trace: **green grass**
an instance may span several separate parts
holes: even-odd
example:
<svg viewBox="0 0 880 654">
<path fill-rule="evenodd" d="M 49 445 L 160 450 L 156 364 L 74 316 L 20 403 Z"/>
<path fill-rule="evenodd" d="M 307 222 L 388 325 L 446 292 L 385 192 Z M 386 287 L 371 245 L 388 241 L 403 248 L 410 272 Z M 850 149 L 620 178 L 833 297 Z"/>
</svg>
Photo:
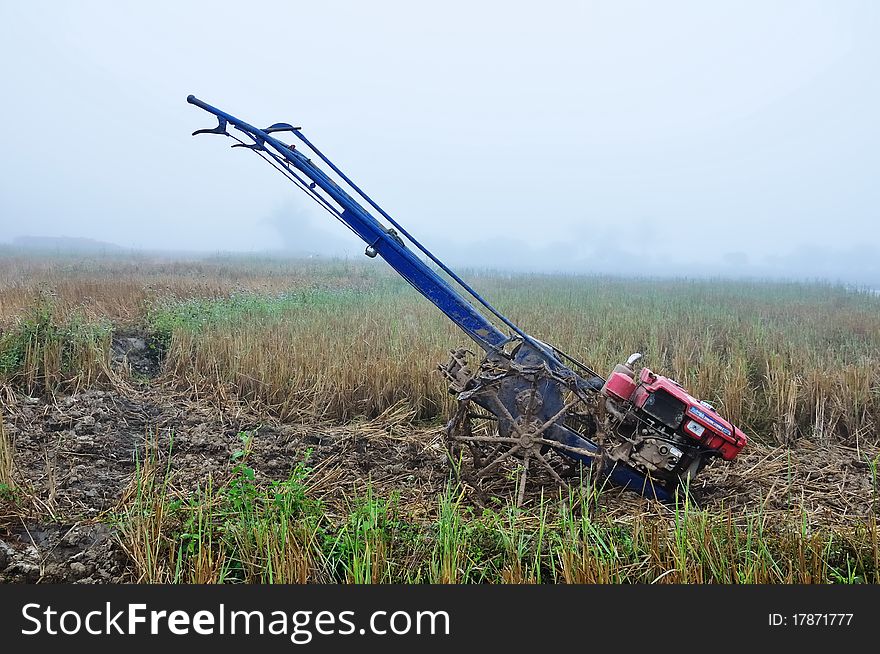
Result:
<svg viewBox="0 0 880 654">
<path fill-rule="evenodd" d="M 466 502 L 460 488 L 451 482 L 432 513 L 421 520 L 401 510 L 395 499 L 378 497 L 369 485 L 360 496 L 332 507 L 310 497 L 308 460 L 301 461 L 287 480 L 257 483 L 244 449 L 224 482 L 209 479 L 194 493 L 176 492 L 170 480 L 170 468 L 150 464 L 138 468 L 131 497 L 115 518 L 122 542 L 137 567 L 140 581 L 188 583 L 800 583 L 880 583 L 880 560 L 876 519 L 837 532 L 811 526 L 804 515 L 791 514 L 784 520 L 770 520 L 759 511 L 743 515 L 724 511 L 709 513 L 686 502 L 653 514 L 622 514 L 605 507 L 601 489 L 585 487 L 543 499 L 537 506 L 526 510 L 504 502 L 494 509 L 478 511 Z"/>
</svg>

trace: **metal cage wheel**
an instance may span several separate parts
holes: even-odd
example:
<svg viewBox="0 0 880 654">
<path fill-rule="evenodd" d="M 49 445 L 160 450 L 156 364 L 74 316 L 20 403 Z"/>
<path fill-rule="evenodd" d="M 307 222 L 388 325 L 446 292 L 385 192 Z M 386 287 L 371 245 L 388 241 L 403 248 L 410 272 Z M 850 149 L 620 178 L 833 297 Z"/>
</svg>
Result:
<svg viewBox="0 0 880 654">
<path fill-rule="evenodd" d="M 461 400 L 455 414 L 448 424 L 445 432 L 447 451 L 451 467 L 458 478 L 471 486 L 480 494 L 507 495 L 515 492 L 517 507 L 523 504 L 530 481 L 543 485 L 551 481 L 560 486 L 567 486 L 566 477 L 571 477 L 571 463 L 556 450 L 563 446 L 543 436 L 550 423 L 523 414 L 513 421 L 511 435 L 505 436 L 498 432 L 499 420 L 470 399 Z"/>
</svg>

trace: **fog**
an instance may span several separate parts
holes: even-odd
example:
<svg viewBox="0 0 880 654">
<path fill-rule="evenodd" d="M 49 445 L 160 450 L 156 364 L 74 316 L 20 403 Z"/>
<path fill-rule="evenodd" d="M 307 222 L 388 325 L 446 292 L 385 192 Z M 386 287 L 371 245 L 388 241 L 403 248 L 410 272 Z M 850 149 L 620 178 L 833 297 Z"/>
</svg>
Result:
<svg viewBox="0 0 880 654">
<path fill-rule="evenodd" d="M 816 278 L 880 285 L 880 230 L 878 224 L 880 153 L 880 5 L 873 2 L 463 2 L 375 2 L 33 2 L 0 4 L 2 154 L 0 158 L 0 242 L 25 237 L 89 238 L 127 248 L 212 251 L 284 251 L 360 257 L 365 245 L 251 153 L 228 149 L 228 139 L 189 136 L 193 130 L 216 124 L 209 115 L 185 102 L 190 93 L 257 126 L 282 121 L 303 126 L 303 132 L 404 226 L 443 259 L 460 266 L 552 271 Z"/>
</svg>

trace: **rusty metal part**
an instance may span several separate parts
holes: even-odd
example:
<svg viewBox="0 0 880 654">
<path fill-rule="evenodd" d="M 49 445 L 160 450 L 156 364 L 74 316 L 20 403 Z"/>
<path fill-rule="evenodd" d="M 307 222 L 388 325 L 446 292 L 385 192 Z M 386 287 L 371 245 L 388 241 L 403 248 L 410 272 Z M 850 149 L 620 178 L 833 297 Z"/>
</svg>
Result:
<svg viewBox="0 0 880 654">
<path fill-rule="evenodd" d="M 513 482 L 517 506 L 522 505 L 530 480 L 566 485 L 565 476 L 576 470 L 571 461 L 572 455 L 600 459 L 601 453 L 568 445 L 552 438 L 555 428 L 564 423 L 568 416 L 594 416 L 597 408 L 595 395 L 585 393 L 575 385 L 561 379 L 545 366 L 522 366 L 509 359 L 490 355 L 477 365 L 472 364 L 467 351 L 457 350 L 450 353 L 450 360 L 440 367 L 450 382 L 450 392 L 458 396 L 458 408 L 445 430 L 447 448 L 452 466 L 459 478 L 480 493 L 504 494 Z M 564 383 L 567 390 L 558 408 L 548 415 L 543 390 L 560 384 Z"/>
</svg>

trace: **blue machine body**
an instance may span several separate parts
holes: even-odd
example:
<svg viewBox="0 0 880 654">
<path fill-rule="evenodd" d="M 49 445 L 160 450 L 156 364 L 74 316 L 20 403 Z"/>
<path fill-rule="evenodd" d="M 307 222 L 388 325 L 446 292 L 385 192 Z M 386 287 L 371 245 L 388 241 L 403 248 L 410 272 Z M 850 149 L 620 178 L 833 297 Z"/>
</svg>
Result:
<svg viewBox="0 0 880 654">
<path fill-rule="evenodd" d="M 186 101 L 218 117 L 218 126 L 212 129 L 198 130 L 192 134 L 215 134 L 228 136 L 239 142 L 232 147 L 243 147 L 255 151 L 350 229 L 367 244 L 366 255 L 381 257 L 420 293 L 435 305 L 487 353 L 499 352 L 514 339 L 522 342 L 515 356 L 517 362 L 540 360 L 555 374 L 589 387 L 589 382 L 564 363 L 559 352 L 526 333 L 499 312 L 411 235 L 359 188 L 302 134 L 301 129 L 286 123 L 277 123 L 264 129 L 257 128 L 190 95 Z M 606 474 L 609 482 L 661 500 L 670 499 L 668 491 L 651 483 L 645 476 L 627 466 L 615 466 Z M 290 132 L 320 159 L 348 186 L 394 227 L 386 228 L 331 177 L 292 144 L 285 144 L 271 134 Z M 554 425 L 550 438 L 564 445 L 597 454 L 602 450 L 596 443 L 563 425 Z M 546 388 L 544 392 L 548 400 L 543 410 L 545 419 L 551 418 L 562 405 L 561 389 Z M 405 238 L 470 296 L 470 301 L 404 243 Z M 594 457 L 560 450 L 566 456 L 589 465 L 594 464 Z M 508 335 L 473 304 L 480 306 L 514 335 Z M 252 142 L 245 142 L 227 131 L 229 125 Z M 506 393 L 512 407 L 515 385 Z"/>
</svg>

